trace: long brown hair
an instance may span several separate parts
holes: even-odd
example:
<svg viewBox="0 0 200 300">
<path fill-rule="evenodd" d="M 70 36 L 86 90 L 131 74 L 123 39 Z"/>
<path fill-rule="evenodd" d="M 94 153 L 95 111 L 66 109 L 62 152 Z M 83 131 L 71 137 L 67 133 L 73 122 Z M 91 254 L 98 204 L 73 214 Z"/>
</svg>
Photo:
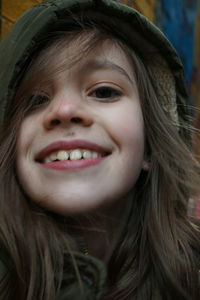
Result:
<svg viewBox="0 0 200 300">
<path fill-rule="evenodd" d="M 38 83 L 38 73 L 47 71 L 48 62 L 71 41 L 78 40 L 81 51 L 71 58 L 72 63 L 76 63 L 82 55 L 87 53 L 109 38 L 119 47 L 123 49 L 132 62 L 139 91 L 145 126 L 146 144 L 146 156 L 149 161 L 150 168 L 148 172 L 142 172 L 136 184 L 129 220 L 108 264 L 108 279 L 104 295 L 105 300 L 152 299 L 159 300 L 176 299 L 199 299 L 198 274 L 199 231 L 190 222 L 187 216 L 187 205 L 189 197 L 195 194 L 199 185 L 199 167 L 191 152 L 191 143 L 188 138 L 190 129 L 188 123 L 181 119 L 178 126 L 171 121 L 169 116 L 163 109 L 157 93 L 156 83 L 148 60 L 144 61 L 136 52 L 101 25 L 76 22 L 74 28 L 70 28 L 71 32 L 64 31 L 64 21 L 59 24 L 39 43 L 31 61 L 25 66 L 23 71 L 25 75 L 21 82 L 1 133 L 0 152 L 0 247 L 7 257 L 7 262 L 9 269 L 9 275 L 2 283 L 0 294 L 7 293 L 8 299 L 44 300 L 54 300 L 61 285 L 65 250 L 72 252 L 76 247 L 63 226 L 53 216 L 31 202 L 24 193 L 17 178 L 15 170 L 15 151 L 17 136 L 21 121 L 31 108 L 31 102 L 27 103 L 27 94 L 32 86 Z M 46 85 L 55 72 L 61 72 L 69 63 L 65 63 L 48 72 L 48 76 L 43 76 Z"/>
</svg>

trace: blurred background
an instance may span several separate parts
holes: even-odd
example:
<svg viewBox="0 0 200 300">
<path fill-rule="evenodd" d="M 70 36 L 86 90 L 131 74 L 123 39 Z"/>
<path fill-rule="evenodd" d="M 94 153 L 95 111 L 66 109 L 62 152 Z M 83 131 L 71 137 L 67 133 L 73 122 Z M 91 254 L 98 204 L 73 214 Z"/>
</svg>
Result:
<svg viewBox="0 0 200 300">
<path fill-rule="evenodd" d="M 136 9 L 146 16 L 150 20 L 156 24 L 166 35 L 178 52 L 182 60 L 184 67 L 186 80 L 190 97 L 189 103 L 192 110 L 195 106 L 194 114 L 195 126 L 200 129 L 200 0 L 116 0 L 116 2 L 120 2 Z M 10 29 L 12 25 L 16 20 L 24 11 L 40 2 L 44 0 L 0 0 L 0 38 L 3 38 Z M 189 213 L 194 220 L 200 224 L 200 196 L 199 199 L 194 199 L 190 200 L 189 209 Z M 200 135 L 196 134 L 194 138 L 194 150 L 199 160 L 200 160 Z"/>
</svg>

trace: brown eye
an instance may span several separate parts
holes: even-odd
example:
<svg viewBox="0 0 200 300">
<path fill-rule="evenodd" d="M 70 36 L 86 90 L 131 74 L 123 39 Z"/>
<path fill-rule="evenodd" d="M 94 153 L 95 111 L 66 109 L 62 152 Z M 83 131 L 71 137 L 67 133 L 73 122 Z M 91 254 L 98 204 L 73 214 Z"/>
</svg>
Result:
<svg viewBox="0 0 200 300">
<path fill-rule="evenodd" d="M 123 94 L 117 90 L 110 87 L 100 87 L 90 93 L 89 96 L 91 96 L 98 99 L 99 100 L 105 100 L 103 101 L 107 100 L 110 101 L 108 100 L 113 100 L 121 96 Z"/>
</svg>

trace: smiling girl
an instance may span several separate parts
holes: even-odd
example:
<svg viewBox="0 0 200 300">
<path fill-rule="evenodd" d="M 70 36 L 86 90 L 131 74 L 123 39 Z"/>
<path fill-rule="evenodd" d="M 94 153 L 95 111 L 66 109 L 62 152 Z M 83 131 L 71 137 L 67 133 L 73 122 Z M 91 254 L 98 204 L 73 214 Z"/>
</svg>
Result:
<svg viewBox="0 0 200 300">
<path fill-rule="evenodd" d="M 174 50 L 159 30 L 136 11 L 113 1 L 63 0 L 49 0 L 36 6 L 23 15 L 0 45 L 1 68 L 0 73 L 1 136 L 0 185 L 0 299 L 41 300 L 88 299 L 117 300 L 144 300 L 199 299 L 198 271 L 199 267 L 199 230 L 187 220 L 187 201 L 199 190 L 199 166 L 191 154 L 191 134 L 182 66 Z"/>
</svg>

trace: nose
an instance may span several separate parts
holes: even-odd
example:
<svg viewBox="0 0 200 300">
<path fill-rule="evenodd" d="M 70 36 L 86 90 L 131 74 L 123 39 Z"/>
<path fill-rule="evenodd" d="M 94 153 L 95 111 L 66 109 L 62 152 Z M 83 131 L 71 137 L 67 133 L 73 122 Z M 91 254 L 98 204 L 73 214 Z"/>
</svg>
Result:
<svg viewBox="0 0 200 300">
<path fill-rule="evenodd" d="M 67 96 L 55 97 L 51 102 L 48 107 L 44 118 L 44 127 L 48 130 L 61 126 L 62 127 L 69 127 L 73 125 L 78 125 L 86 127 L 91 126 L 93 122 L 93 120 L 90 112 L 88 106 L 81 97 L 75 97 L 71 96 Z"/>
</svg>

